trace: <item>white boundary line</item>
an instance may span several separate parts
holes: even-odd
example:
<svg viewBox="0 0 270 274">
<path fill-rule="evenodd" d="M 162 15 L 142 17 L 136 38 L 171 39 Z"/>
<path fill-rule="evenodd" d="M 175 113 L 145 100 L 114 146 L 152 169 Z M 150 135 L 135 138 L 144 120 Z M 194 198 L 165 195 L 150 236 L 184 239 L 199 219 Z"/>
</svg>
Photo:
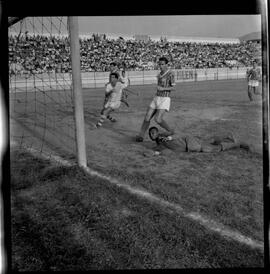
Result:
<svg viewBox="0 0 270 274">
<path fill-rule="evenodd" d="M 132 194 L 142 197 L 150 201 L 162 206 L 172 209 L 188 218 L 197 222 L 203 226 L 211 231 L 215 232 L 228 239 L 233 240 L 246 245 L 254 249 L 259 249 L 260 251 L 264 251 L 264 243 L 245 236 L 238 232 L 230 229 L 219 223 L 215 221 L 202 216 L 198 213 L 194 212 L 187 212 L 180 206 L 174 203 L 169 202 L 162 199 L 148 192 L 130 186 L 122 183 L 116 179 L 110 177 L 102 174 L 88 167 L 82 167 L 89 175 L 98 177 L 116 185 L 123 188 Z M 55 161 L 60 163 L 66 166 L 71 166 L 75 164 L 75 162 L 68 161 L 56 155 L 47 156 L 38 154 L 43 158 Z M 33 154 L 37 154 L 38 153 L 35 149 L 31 148 L 24 148 L 28 151 Z M 14 146 L 16 143 L 10 143 Z"/>
</svg>

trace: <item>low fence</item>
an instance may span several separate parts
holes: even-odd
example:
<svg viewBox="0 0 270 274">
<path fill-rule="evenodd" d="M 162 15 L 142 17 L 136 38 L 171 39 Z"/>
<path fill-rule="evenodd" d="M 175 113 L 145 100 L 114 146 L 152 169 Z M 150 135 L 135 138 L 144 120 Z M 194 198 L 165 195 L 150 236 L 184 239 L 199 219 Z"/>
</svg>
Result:
<svg viewBox="0 0 270 274">
<path fill-rule="evenodd" d="M 23 76 L 25 77 L 12 76 L 10 79 L 10 92 L 23 91 L 31 91 L 36 87 L 43 90 L 62 89 L 69 89 L 71 85 L 71 73 L 45 73 L 43 74 L 32 75 L 29 77 Z M 204 69 L 190 69 L 174 70 L 176 83 L 197 81 L 216 80 L 242 79 L 246 77 L 246 72 L 248 68 L 244 67 L 245 68 L 226 68 Z M 86 72 L 82 74 L 82 88 L 93 88 L 104 87 L 109 78 L 109 72 Z M 150 71 L 127 71 L 126 73 L 130 80 L 131 85 L 135 85 L 156 84 L 157 78 L 158 70 L 152 70 Z"/>
</svg>

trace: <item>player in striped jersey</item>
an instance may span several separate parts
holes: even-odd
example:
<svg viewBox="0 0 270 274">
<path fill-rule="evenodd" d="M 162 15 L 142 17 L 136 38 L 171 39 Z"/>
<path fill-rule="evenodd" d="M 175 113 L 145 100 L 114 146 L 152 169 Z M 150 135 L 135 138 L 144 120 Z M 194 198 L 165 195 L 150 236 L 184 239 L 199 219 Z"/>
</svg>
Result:
<svg viewBox="0 0 270 274">
<path fill-rule="evenodd" d="M 253 102 L 253 94 L 256 95 L 261 94 L 258 92 L 259 82 L 260 78 L 261 80 L 261 75 L 260 70 L 257 66 L 256 68 L 256 63 L 254 60 L 253 65 L 253 67 L 247 71 L 248 90 L 248 96 L 251 102 L 252 100 Z"/>
<path fill-rule="evenodd" d="M 166 130 L 167 137 L 174 134 L 174 130 L 168 125 L 164 119 L 165 113 L 169 111 L 171 102 L 170 93 L 175 90 L 175 79 L 174 74 L 168 67 L 168 59 L 165 57 L 160 57 L 159 60 L 160 72 L 157 77 L 157 91 L 155 96 L 151 102 L 147 110 L 139 135 L 136 136 L 136 142 L 142 142 L 144 138 L 146 132 L 150 124 L 151 119 L 155 116 L 156 123 Z"/>
</svg>

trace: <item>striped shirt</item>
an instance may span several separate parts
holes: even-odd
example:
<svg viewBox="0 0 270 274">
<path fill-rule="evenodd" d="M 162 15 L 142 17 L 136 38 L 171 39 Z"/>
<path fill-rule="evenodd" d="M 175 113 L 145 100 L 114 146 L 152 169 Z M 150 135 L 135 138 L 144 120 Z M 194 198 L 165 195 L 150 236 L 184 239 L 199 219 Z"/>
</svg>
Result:
<svg viewBox="0 0 270 274">
<path fill-rule="evenodd" d="M 258 80 L 256 81 L 260 80 L 260 69 L 258 68 L 251 68 L 251 69 L 247 71 L 247 78 L 250 80 Z"/>
<path fill-rule="evenodd" d="M 175 86 L 175 77 L 174 73 L 170 70 L 168 70 L 162 74 L 161 71 L 157 76 L 157 82 L 158 86 L 165 88 L 167 87 L 169 88 Z M 165 90 L 163 91 L 157 91 L 157 96 L 165 97 L 169 97 L 170 93 L 170 90 Z"/>
</svg>

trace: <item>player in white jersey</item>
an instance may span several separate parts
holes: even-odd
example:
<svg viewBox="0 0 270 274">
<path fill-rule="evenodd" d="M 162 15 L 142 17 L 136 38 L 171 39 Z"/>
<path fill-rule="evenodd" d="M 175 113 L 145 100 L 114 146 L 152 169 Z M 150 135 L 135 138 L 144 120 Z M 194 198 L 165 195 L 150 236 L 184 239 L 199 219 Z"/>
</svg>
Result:
<svg viewBox="0 0 270 274">
<path fill-rule="evenodd" d="M 261 78 L 261 74 L 260 69 L 256 66 L 256 62 L 253 62 L 253 66 L 251 69 L 247 70 L 247 74 L 248 88 L 248 96 L 251 102 L 252 100 L 253 102 L 253 94 L 256 95 L 260 94 L 258 91 L 259 86 L 259 82 Z"/>
<path fill-rule="evenodd" d="M 119 77 L 117 73 L 111 73 L 110 76 L 110 81 L 106 86 L 106 96 L 108 99 L 103 108 L 101 112 L 102 113 L 99 121 L 97 122 L 96 127 L 101 127 L 106 118 L 112 122 L 115 122 L 116 120 L 110 116 L 111 112 L 120 107 L 121 103 L 122 91 L 124 87 L 124 83 L 123 85 L 119 80 L 118 82 L 118 77 Z"/>
<path fill-rule="evenodd" d="M 129 106 L 129 105 L 127 101 L 127 98 L 128 96 L 126 88 L 130 85 L 130 80 L 126 75 L 126 74 L 125 70 L 122 70 L 121 75 L 121 79 L 123 83 L 124 87 L 122 95 L 121 102 L 123 102 L 128 108 Z"/>
<path fill-rule="evenodd" d="M 130 84 L 130 80 L 126 74 L 126 71 L 124 70 L 122 70 L 121 75 L 121 79 L 126 89 Z"/>
<path fill-rule="evenodd" d="M 116 73 L 118 77 L 118 81 L 121 81 L 119 82 L 124 83 L 119 72 L 118 66 L 117 66 L 116 62 L 111 62 L 110 64 L 110 68 L 109 81 L 110 82 L 106 83 L 105 87 L 110 83 L 111 75 L 112 73 Z M 103 113 L 104 107 L 107 102 L 109 98 L 108 94 L 105 90 L 105 96 L 103 104 L 103 108 L 101 112 L 102 115 Z"/>
</svg>

